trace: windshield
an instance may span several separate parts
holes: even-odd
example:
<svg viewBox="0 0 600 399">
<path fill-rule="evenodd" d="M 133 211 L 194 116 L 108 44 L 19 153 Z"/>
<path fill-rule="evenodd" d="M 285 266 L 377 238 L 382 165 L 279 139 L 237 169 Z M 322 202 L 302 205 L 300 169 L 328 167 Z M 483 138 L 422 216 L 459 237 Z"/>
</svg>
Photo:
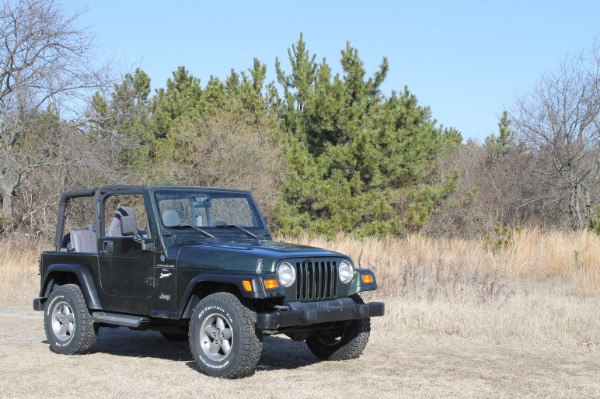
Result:
<svg viewBox="0 0 600 399">
<path fill-rule="evenodd" d="M 221 229 L 225 226 L 238 226 L 244 229 L 263 229 L 263 224 L 254 202 L 248 194 L 236 192 L 214 192 L 198 190 L 165 190 L 156 190 L 155 195 L 156 201 L 161 217 L 161 221 L 164 227 L 185 226 L 191 226 L 200 228 L 204 230 L 233 230 L 243 234 L 243 230 L 233 229 Z"/>
</svg>

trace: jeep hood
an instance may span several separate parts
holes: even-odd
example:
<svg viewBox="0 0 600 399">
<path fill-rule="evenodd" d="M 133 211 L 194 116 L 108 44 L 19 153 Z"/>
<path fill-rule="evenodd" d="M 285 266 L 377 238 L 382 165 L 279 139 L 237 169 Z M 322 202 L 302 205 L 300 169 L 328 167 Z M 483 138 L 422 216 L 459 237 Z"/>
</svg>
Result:
<svg viewBox="0 0 600 399">
<path fill-rule="evenodd" d="M 273 241 L 256 241 L 252 242 L 220 242 L 190 245 L 182 245 L 173 249 L 176 254 L 176 261 L 178 269 L 213 270 L 245 271 L 256 272 L 258 260 L 262 258 L 263 266 L 263 272 L 274 272 L 277 263 L 282 260 L 287 259 L 343 258 L 348 259 L 345 255 L 319 248 L 309 246 Z"/>
</svg>

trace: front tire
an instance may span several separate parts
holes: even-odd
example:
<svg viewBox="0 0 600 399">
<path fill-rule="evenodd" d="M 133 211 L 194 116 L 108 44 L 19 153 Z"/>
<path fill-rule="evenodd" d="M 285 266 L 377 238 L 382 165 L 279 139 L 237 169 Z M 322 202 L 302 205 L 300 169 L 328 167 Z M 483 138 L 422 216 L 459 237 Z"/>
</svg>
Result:
<svg viewBox="0 0 600 399">
<path fill-rule="evenodd" d="M 200 371 L 205 375 L 230 379 L 246 377 L 253 374 L 262 350 L 262 333 L 255 330 L 256 313 L 245 305 L 233 294 L 224 292 L 209 295 L 200 301 L 195 307 L 190 321 L 189 334 L 190 349 L 192 353 Z"/>
<path fill-rule="evenodd" d="M 88 353 L 96 342 L 97 332 L 95 328 L 93 319 L 88 310 L 86 302 L 79 286 L 72 284 L 67 284 L 58 287 L 53 290 L 48 299 L 47 305 L 44 314 L 44 324 L 46 335 L 52 351 L 57 353 L 70 355 L 77 354 L 84 354 Z"/>
<path fill-rule="evenodd" d="M 333 328 L 319 332 L 306 340 L 306 343 L 310 351 L 321 360 L 338 361 L 353 359 L 358 358 L 365 348 L 368 342 L 370 334 L 370 318 L 355 320 L 350 321 L 348 325 L 339 325 Z M 351 296 L 356 303 L 364 303 L 358 294 Z"/>
</svg>

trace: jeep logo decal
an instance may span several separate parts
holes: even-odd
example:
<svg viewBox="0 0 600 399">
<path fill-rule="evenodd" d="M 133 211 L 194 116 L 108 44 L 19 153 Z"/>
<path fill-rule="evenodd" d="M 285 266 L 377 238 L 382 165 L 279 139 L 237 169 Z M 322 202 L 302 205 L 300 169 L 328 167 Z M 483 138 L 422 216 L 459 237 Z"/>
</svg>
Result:
<svg viewBox="0 0 600 399">
<path fill-rule="evenodd" d="M 160 300 L 164 300 L 168 301 L 170 300 L 171 296 L 167 294 L 161 293 L 159 297 Z"/>
</svg>

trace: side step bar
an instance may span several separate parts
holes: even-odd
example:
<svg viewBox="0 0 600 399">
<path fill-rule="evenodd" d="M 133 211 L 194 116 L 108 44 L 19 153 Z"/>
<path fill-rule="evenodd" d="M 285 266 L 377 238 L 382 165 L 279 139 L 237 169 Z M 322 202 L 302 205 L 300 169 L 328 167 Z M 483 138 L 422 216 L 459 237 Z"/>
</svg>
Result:
<svg viewBox="0 0 600 399">
<path fill-rule="evenodd" d="M 140 326 L 143 322 L 147 322 L 150 320 L 148 318 L 144 317 L 127 315 L 110 313 L 100 312 L 95 312 L 91 315 L 95 322 L 122 326 L 135 328 Z"/>
</svg>

